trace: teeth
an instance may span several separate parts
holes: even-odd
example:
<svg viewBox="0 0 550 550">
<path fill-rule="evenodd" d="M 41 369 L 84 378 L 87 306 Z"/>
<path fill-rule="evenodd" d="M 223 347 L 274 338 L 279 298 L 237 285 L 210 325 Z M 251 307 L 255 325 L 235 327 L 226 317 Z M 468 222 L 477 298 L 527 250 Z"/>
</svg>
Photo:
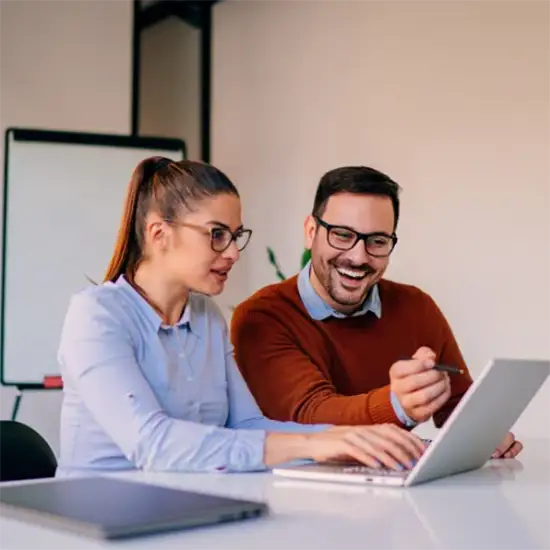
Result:
<svg viewBox="0 0 550 550">
<path fill-rule="evenodd" d="M 337 270 L 340 274 L 356 279 L 361 279 L 366 275 L 366 271 L 356 271 L 345 268 L 337 268 Z"/>
</svg>

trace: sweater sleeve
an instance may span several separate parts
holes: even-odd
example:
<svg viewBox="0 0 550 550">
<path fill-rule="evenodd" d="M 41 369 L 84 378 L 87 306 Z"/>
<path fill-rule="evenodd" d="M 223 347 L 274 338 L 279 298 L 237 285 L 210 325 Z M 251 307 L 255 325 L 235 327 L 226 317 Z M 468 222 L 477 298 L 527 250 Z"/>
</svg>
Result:
<svg viewBox="0 0 550 550">
<path fill-rule="evenodd" d="M 296 336 L 277 314 L 267 308 L 247 306 L 237 308 L 232 318 L 231 337 L 235 350 L 235 359 L 248 385 L 264 414 L 273 419 L 298 422 L 308 424 L 326 423 L 337 425 L 369 425 L 383 423 L 393 423 L 403 427 L 392 406 L 389 385 L 358 395 L 340 395 L 326 373 L 327 369 L 316 363 L 304 350 Z"/>
<path fill-rule="evenodd" d="M 425 326 L 429 328 L 426 344 L 436 352 L 438 363 L 454 366 L 464 371 L 464 374 L 450 374 L 451 388 L 451 397 L 443 407 L 433 415 L 434 425 L 439 428 L 443 425 L 472 383 L 472 379 L 460 349 L 450 326 L 442 312 L 433 299 L 425 294 L 426 308 Z"/>
</svg>

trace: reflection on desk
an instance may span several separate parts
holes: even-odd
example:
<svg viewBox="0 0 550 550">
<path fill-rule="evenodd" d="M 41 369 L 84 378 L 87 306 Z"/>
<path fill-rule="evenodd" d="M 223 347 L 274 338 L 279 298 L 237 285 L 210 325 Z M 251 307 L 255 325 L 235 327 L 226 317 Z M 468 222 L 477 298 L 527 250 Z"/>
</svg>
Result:
<svg viewBox="0 0 550 550">
<path fill-rule="evenodd" d="M 117 473 L 116 477 L 246 499 L 267 501 L 271 511 L 270 517 L 240 524 L 219 526 L 116 543 L 116 547 L 157 550 L 190 548 L 238 550 L 377 549 L 476 549 L 529 549 L 548 550 L 550 546 L 548 519 L 550 515 L 550 473 L 549 440 L 525 441 L 525 450 L 518 460 L 493 460 L 480 470 L 446 478 L 407 489 L 278 479 L 268 473 L 250 474 L 176 474 L 133 472 Z M 89 540 L 0 518 L 0 548 L 58 550 L 113 548 L 113 543 Z"/>
</svg>

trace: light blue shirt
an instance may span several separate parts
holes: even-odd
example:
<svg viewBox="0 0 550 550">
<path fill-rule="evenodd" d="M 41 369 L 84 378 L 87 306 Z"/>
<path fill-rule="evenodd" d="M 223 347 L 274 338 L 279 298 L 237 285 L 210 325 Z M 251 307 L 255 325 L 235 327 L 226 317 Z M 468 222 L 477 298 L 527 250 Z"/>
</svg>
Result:
<svg viewBox="0 0 550 550">
<path fill-rule="evenodd" d="M 309 432 L 325 430 L 327 426 L 272 421 L 263 416 L 247 387 L 234 361 L 225 320 L 214 302 L 208 297 L 192 293 L 179 322 L 173 326 L 165 326 L 156 312 L 122 276 L 116 283 L 106 283 L 85 289 L 72 297 L 63 327 L 58 356 L 64 384 L 64 396 L 61 414 L 61 448 L 57 476 L 134 468 L 161 471 L 249 471 L 266 469 L 263 460 L 266 431 Z"/>
<path fill-rule="evenodd" d="M 311 284 L 310 275 L 311 261 L 309 261 L 299 274 L 297 284 L 300 297 L 309 315 L 315 320 L 320 321 L 332 316 L 338 318 L 344 318 L 348 315 L 336 311 L 324 300 L 320 297 Z M 358 316 L 373 313 L 376 317 L 381 318 L 382 312 L 382 306 L 378 286 L 375 284 L 369 293 L 367 298 L 360 308 L 351 315 Z M 408 417 L 404 411 L 396 396 L 390 392 L 390 397 L 393 409 L 396 415 L 401 422 L 408 427 L 412 427 L 416 426 L 416 422 Z"/>
</svg>

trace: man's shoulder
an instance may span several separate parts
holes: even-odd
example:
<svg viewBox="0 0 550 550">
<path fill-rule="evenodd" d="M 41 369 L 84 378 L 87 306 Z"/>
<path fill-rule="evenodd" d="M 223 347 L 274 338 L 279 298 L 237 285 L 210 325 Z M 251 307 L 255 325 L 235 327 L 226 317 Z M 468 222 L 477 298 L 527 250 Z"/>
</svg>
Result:
<svg viewBox="0 0 550 550">
<path fill-rule="evenodd" d="M 380 296 L 383 301 L 396 301 L 402 304 L 405 303 L 410 303 L 416 305 L 420 303 L 428 304 L 429 303 L 433 303 L 433 298 L 425 291 L 416 285 L 399 282 L 389 279 L 382 279 L 378 284 Z"/>
<path fill-rule="evenodd" d="M 428 292 L 415 285 L 398 282 L 388 279 L 384 279 L 379 282 L 379 289 L 383 313 L 392 312 L 400 317 L 408 318 L 408 314 L 417 316 L 420 314 L 425 319 L 440 320 L 443 314 L 435 300 Z"/>
<path fill-rule="evenodd" d="M 234 316 L 241 318 L 257 312 L 268 312 L 275 314 L 278 312 L 284 312 L 302 306 L 297 287 L 297 275 L 295 275 L 281 282 L 268 285 L 258 290 L 238 305 L 236 307 L 234 311 Z"/>
</svg>

